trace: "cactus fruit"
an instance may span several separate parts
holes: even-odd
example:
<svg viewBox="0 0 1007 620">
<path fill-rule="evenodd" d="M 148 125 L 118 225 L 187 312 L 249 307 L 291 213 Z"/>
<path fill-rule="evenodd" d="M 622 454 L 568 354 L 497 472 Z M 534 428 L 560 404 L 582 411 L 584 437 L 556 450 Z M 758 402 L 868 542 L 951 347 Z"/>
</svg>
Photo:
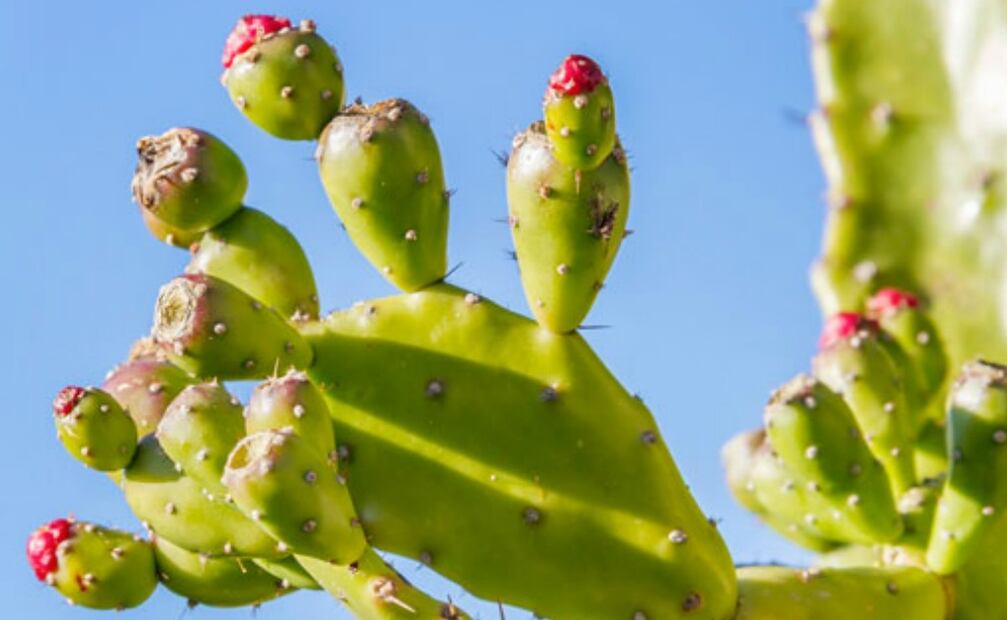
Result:
<svg viewBox="0 0 1007 620">
<path fill-rule="evenodd" d="M 584 55 L 569 55 L 550 77 L 543 104 L 546 133 L 551 144 L 554 157 L 564 165 L 579 170 L 593 170 L 604 162 L 617 144 L 614 98 L 607 79 L 596 62 Z"/>
<path fill-rule="evenodd" d="M 161 288 L 156 304 L 153 333 L 155 341 L 162 346 L 173 363 L 197 377 L 228 379 L 261 378 L 277 369 L 284 370 L 290 367 L 304 368 L 311 360 L 311 350 L 291 325 L 275 312 L 228 282 L 203 274 L 187 274 L 176 278 Z"/>
<path fill-rule="evenodd" d="M 72 456 L 91 468 L 101 471 L 112 471 L 125 467 L 133 457 L 137 443 L 137 428 L 133 421 L 112 396 L 100 389 L 69 386 L 60 390 L 53 403 L 54 419 L 59 439 Z"/>
<path fill-rule="evenodd" d="M 166 360 L 161 352 L 156 350 L 152 352 L 143 352 L 110 371 L 101 387 L 104 391 L 108 392 L 131 417 L 136 425 L 137 435 L 142 436 L 154 432 L 170 402 L 188 385 L 195 380 L 179 368 Z M 151 341 L 150 346 L 156 347 Z"/>
<path fill-rule="evenodd" d="M 336 470 L 336 465 L 307 441 L 288 429 L 259 432 L 244 438 L 231 453 L 222 479 L 237 506 L 293 552 L 344 565 L 359 559 L 366 545 L 364 536 L 343 479 Z"/>
<path fill-rule="evenodd" d="M 342 107 L 344 94 L 343 69 L 334 49 L 316 32 L 313 21 L 304 20 L 295 29 L 289 19 L 265 15 L 246 15 L 240 19 L 228 37 L 222 59 L 225 69 L 221 79 L 236 107 L 257 126 L 276 137 L 292 140 L 316 140 L 324 126 Z"/>
<path fill-rule="evenodd" d="M 322 394 L 308 379 L 305 373 L 290 370 L 285 376 L 270 378 L 260 384 L 254 390 L 245 413 L 245 430 L 249 435 L 262 431 L 290 428 L 314 447 L 319 453 L 333 458 L 336 447 L 329 410 Z"/>
<path fill-rule="evenodd" d="M 369 106 L 357 103 L 349 106 L 327 126 L 320 139 L 317 156 L 321 179 L 329 200 L 354 243 L 371 263 L 393 284 L 404 291 L 415 291 L 443 279 L 447 270 L 446 246 L 450 194 L 446 189 L 439 148 L 427 117 L 404 99 L 391 99 Z"/>
<path fill-rule="evenodd" d="M 57 519 L 35 530 L 29 538 L 27 549 L 29 562 L 37 577 L 55 588 L 72 604 L 95 609 L 125 609 L 140 606 L 152 593 L 158 584 L 155 575 L 153 552 L 149 543 L 130 534 L 68 519 Z"/>
<path fill-rule="evenodd" d="M 159 219 L 148 209 L 141 207 L 140 210 L 144 224 L 154 237 L 166 244 L 181 248 L 187 248 L 201 237 L 202 232 L 195 231 L 186 231 L 166 223 Z"/>
<path fill-rule="evenodd" d="M 602 164 L 591 170 L 577 170 L 554 159 L 552 144 L 547 136 L 542 122 L 536 122 L 515 138 L 507 172 L 507 193 L 511 226 L 522 282 L 529 305 L 538 322 L 549 330 L 559 333 L 571 332 L 580 325 L 602 287 L 624 237 L 629 208 L 629 173 L 623 151 L 618 143 Z"/>
<path fill-rule="evenodd" d="M 315 279 L 301 246 L 288 230 L 261 211 L 245 207 L 239 211 L 224 223 L 208 231 L 191 247 L 192 256 L 186 271 L 190 273 L 203 273 L 229 282 L 284 316 L 300 319 L 318 318 L 319 302 Z"/>
<path fill-rule="evenodd" d="M 159 136 L 148 136 L 140 139 L 137 144 L 138 162 L 132 183 L 132 193 L 137 203 L 158 221 L 163 223 L 165 238 L 175 229 L 192 232 L 204 231 L 224 221 L 240 208 L 247 188 L 247 175 L 241 160 L 226 144 L 207 132 L 192 128 L 175 128 Z M 158 237 L 162 233 L 159 229 L 151 231 Z"/>
</svg>

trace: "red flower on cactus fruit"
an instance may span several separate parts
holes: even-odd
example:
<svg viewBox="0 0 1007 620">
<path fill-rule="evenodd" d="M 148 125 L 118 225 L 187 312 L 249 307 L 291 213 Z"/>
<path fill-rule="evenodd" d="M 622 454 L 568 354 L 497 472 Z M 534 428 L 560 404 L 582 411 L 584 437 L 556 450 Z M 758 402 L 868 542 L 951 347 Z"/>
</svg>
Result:
<svg viewBox="0 0 1007 620">
<path fill-rule="evenodd" d="M 550 77 L 548 86 L 553 90 L 563 95 L 576 95 L 582 93 L 589 93 L 606 80 L 599 65 L 593 60 L 587 56 L 574 54 L 567 57 Z"/>
<path fill-rule="evenodd" d="M 864 329 L 875 330 L 875 323 L 861 314 L 853 312 L 839 312 L 828 318 L 822 330 L 818 344 L 820 349 L 826 349 L 854 335 Z"/>
<path fill-rule="evenodd" d="M 240 19 L 235 27 L 229 35 L 227 39 L 222 57 L 222 62 L 225 68 L 229 68 L 233 62 L 234 58 L 252 47 L 258 39 L 266 35 L 275 33 L 292 27 L 290 20 L 286 18 L 268 15 L 245 15 Z"/>
<path fill-rule="evenodd" d="M 77 386 L 66 386 L 58 393 L 53 402 L 53 410 L 55 415 L 60 416 L 65 416 L 70 414 L 86 394 L 86 390 Z"/>
<path fill-rule="evenodd" d="M 57 519 L 37 529 L 29 537 L 27 547 L 27 555 L 30 566 L 39 580 L 44 581 L 58 569 L 58 562 L 57 549 L 60 544 L 71 537 L 72 522 L 67 519 Z"/>
<path fill-rule="evenodd" d="M 868 315 L 875 318 L 887 315 L 898 311 L 904 308 L 916 308 L 919 303 L 918 299 L 915 295 L 899 289 L 890 287 L 879 290 L 868 300 L 866 305 Z"/>
</svg>

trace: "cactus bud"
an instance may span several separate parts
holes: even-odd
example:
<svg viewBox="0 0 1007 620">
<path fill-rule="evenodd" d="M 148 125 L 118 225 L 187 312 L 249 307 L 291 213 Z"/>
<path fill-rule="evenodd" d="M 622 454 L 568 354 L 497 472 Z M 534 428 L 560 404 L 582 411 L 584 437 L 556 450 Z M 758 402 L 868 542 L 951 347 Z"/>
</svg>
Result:
<svg viewBox="0 0 1007 620">
<path fill-rule="evenodd" d="M 132 419 L 108 393 L 100 389 L 69 386 L 59 392 L 53 403 L 54 418 L 59 439 L 72 456 L 91 468 L 101 471 L 111 471 L 123 468 L 130 462 L 136 449 L 137 441 L 137 428 Z"/>
<path fill-rule="evenodd" d="M 569 55 L 550 78 L 544 101 L 544 114 L 546 130 L 555 158 L 565 165 L 578 170 L 593 170 L 603 163 L 617 146 L 614 98 L 606 78 L 597 63 L 584 55 Z"/>
</svg>

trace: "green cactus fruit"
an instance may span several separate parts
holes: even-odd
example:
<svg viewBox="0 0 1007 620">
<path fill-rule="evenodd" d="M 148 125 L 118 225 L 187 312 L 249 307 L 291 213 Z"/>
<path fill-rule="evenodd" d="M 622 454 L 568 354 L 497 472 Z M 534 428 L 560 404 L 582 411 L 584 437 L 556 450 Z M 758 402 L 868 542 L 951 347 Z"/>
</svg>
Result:
<svg viewBox="0 0 1007 620">
<path fill-rule="evenodd" d="M 469 616 L 451 602 L 445 603 L 436 600 L 412 585 L 400 574 L 384 562 L 376 552 L 368 548 L 359 560 L 348 566 L 335 566 L 325 561 L 307 557 L 300 558 L 301 563 L 325 590 L 341 600 L 359 620 L 470 620 Z"/>
<path fill-rule="evenodd" d="M 155 431 L 170 402 L 188 385 L 192 384 L 195 380 L 182 370 L 165 359 L 163 353 L 159 352 L 139 355 L 110 371 L 101 387 L 113 397 L 135 422 L 138 435 L 143 436 Z"/>
<path fill-rule="evenodd" d="M 565 165 L 578 170 L 593 170 L 605 161 L 617 145 L 614 97 L 607 79 L 596 62 L 584 55 L 569 55 L 550 78 L 543 102 L 546 133 L 553 148 L 553 156 Z"/>
<path fill-rule="evenodd" d="M 951 453 L 947 480 L 938 505 L 927 555 L 928 565 L 939 574 L 951 574 L 964 564 L 977 549 L 983 534 L 993 523 L 995 515 L 1007 507 L 1007 368 L 980 360 L 967 364 L 951 389 L 948 416 L 948 448 Z"/>
<path fill-rule="evenodd" d="M 321 588 L 318 584 L 307 572 L 293 555 L 277 559 L 255 558 L 251 559 L 258 567 L 272 575 L 286 588 L 306 589 L 317 590 Z"/>
<path fill-rule="evenodd" d="M 880 542 L 892 541 L 902 533 L 902 525 L 885 472 L 877 466 L 850 410 L 841 398 L 821 382 L 801 374 L 776 392 L 765 409 L 765 423 L 771 446 L 796 478 L 795 482 L 821 498 L 867 538 Z"/>
<path fill-rule="evenodd" d="M 317 318 L 319 310 L 318 294 L 313 273 L 302 248 L 293 235 L 284 227 L 261 211 L 245 207 L 225 222 L 205 233 L 199 241 L 191 246 L 192 256 L 186 271 L 190 273 L 203 273 L 229 282 L 284 316 L 299 319 Z"/>
<path fill-rule="evenodd" d="M 38 579 L 55 588 L 72 604 L 94 609 L 125 609 L 139 606 L 149 598 L 157 584 L 153 553 L 149 543 L 131 534 L 69 519 L 57 519 L 31 533 L 27 547 L 28 560 Z"/>
<path fill-rule="evenodd" d="M 190 605 L 199 604 L 214 607 L 239 607 L 260 604 L 292 591 L 290 584 L 283 582 L 251 562 L 233 558 L 212 558 L 188 551 L 162 538 L 154 540 L 155 559 L 159 578 L 166 588 L 178 595 L 186 598 Z"/>
<path fill-rule="evenodd" d="M 994 618 L 1007 618 L 1007 598 L 1004 593 L 1007 582 L 1007 511 L 1003 511 L 994 518 L 992 526 L 984 533 L 977 552 L 972 554 L 968 561 L 948 581 L 954 584 L 955 609 L 953 620 L 988 620 Z"/>
<path fill-rule="evenodd" d="M 943 404 L 940 397 L 947 373 L 947 360 L 938 330 L 929 316 L 921 307 L 917 297 L 904 291 L 889 287 L 877 291 L 867 302 L 867 316 L 879 323 L 884 331 L 892 337 L 908 360 L 907 378 L 912 376 L 916 394 L 912 395 L 916 406 L 925 407 L 932 402 L 937 406 L 931 408 L 935 413 L 933 417 L 939 420 L 943 419 Z"/>
<path fill-rule="evenodd" d="M 446 252 L 450 194 L 446 189 L 439 148 L 426 116 L 404 99 L 389 99 L 370 106 L 355 104 L 348 107 L 327 126 L 320 140 L 317 155 L 321 180 L 330 202 L 357 248 L 392 284 L 405 291 L 415 291 L 444 278 L 447 270 Z"/>
<path fill-rule="evenodd" d="M 579 335 L 557 335 L 472 293 L 442 283 L 416 293 L 365 302 L 302 328 L 317 354 L 308 376 L 323 391 L 336 422 L 336 435 L 350 490 L 368 536 L 376 547 L 424 561 L 474 595 L 528 608 L 542 616 L 585 619 L 729 617 L 735 602 L 734 567 L 722 539 L 690 495 L 645 406 L 622 388 Z"/>
<path fill-rule="evenodd" d="M 343 68 L 333 48 L 315 32 L 315 23 L 306 19 L 295 29 L 287 18 L 264 15 L 246 15 L 240 19 L 227 40 L 222 60 L 225 69 L 221 79 L 235 105 L 257 126 L 276 137 L 291 140 L 316 140 L 326 123 L 337 114 L 342 106 L 344 94 Z"/>
<path fill-rule="evenodd" d="M 775 512 L 772 507 L 764 505 L 758 498 L 753 473 L 760 451 L 769 452 L 765 431 L 761 429 L 737 434 L 723 446 L 721 455 L 729 489 L 736 501 L 774 530 L 797 544 L 814 551 L 824 552 L 834 547 L 835 543 L 820 538 L 804 524 L 803 520 L 787 520 Z"/>
<path fill-rule="evenodd" d="M 155 312 L 153 334 L 155 341 L 164 348 L 170 360 L 192 375 L 203 378 L 236 379 L 262 378 L 278 370 L 283 371 L 290 367 L 302 368 L 311 362 L 312 352 L 293 327 L 274 311 L 226 281 L 203 274 L 187 274 L 176 278 L 160 289 Z"/>
<path fill-rule="evenodd" d="M 630 203 L 629 174 L 622 148 L 617 145 L 601 165 L 592 170 L 578 171 L 556 160 L 552 155 L 553 148 L 545 135 L 543 123 L 537 122 L 515 138 L 507 172 L 507 195 L 512 233 L 526 297 L 534 315 L 540 324 L 553 332 L 564 333 L 576 329 L 584 319 L 603 284 L 624 237 Z"/>
<path fill-rule="evenodd" d="M 170 404 L 157 429 L 156 436 L 161 447 L 172 461 L 181 466 L 186 475 L 192 478 L 212 494 L 222 496 L 227 492 L 221 480 L 229 453 L 244 436 L 243 408 L 238 400 L 227 392 L 218 382 L 187 386 Z"/>
<path fill-rule="evenodd" d="M 948 456 L 946 448 L 946 430 L 943 423 L 939 424 L 930 420 L 921 430 L 917 438 L 914 448 L 914 462 L 917 476 L 920 480 L 935 479 L 941 478 L 948 471 Z"/>
<path fill-rule="evenodd" d="M 140 211 L 144 224 L 154 237 L 166 244 L 181 248 L 187 248 L 193 243 L 199 240 L 203 233 L 198 231 L 186 231 L 166 223 L 158 218 L 149 210 L 141 206 Z"/>
<path fill-rule="evenodd" d="M 844 398 L 852 411 L 862 434 L 872 452 L 885 468 L 896 497 L 910 488 L 915 482 L 912 440 L 914 433 L 914 424 L 901 379 L 900 370 L 880 343 L 881 333 L 876 324 L 855 313 L 838 313 L 827 321 L 820 340 L 820 350 L 813 361 L 813 370 L 816 377 Z"/>
<path fill-rule="evenodd" d="M 306 374 L 298 371 L 291 371 L 281 377 L 268 379 L 256 387 L 249 401 L 245 416 L 245 431 L 250 435 L 261 431 L 290 428 L 313 446 L 317 452 L 335 460 L 335 443 L 332 421 L 327 404 L 322 394 L 308 379 Z"/>
<path fill-rule="evenodd" d="M 212 557 L 223 556 L 282 557 L 288 553 L 258 526 L 224 498 L 206 491 L 201 484 L 180 472 L 178 466 L 169 459 L 153 435 L 149 435 L 140 442 L 136 457 L 123 474 L 122 485 L 128 505 L 145 526 L 156 535 L 190 551 Z"/>
<path fill-rule="evenodd" d="M 175 128 L 159 136 L 148 136 L 140 139 L 137 144 L 139 158 L 132 184 L 133 197 L 138 204 L 170 229 L 200 233 L 218 225 L 240 209 L 248 184 L 246 171 L 240 159 L 226 144 L 207 132 L 191 128 Z"/>
<path fill-rule="evenodd" d="M 120 469 L 129 464 L 136 450 L 138 437 L 135 423 L 112 396 L 101 389 L 67 386 L 58 393 L 53 403 L 54 420 L 58 437 L 71 456 L 88 466 L 99 471 L 112 471 Z"/>
<path fill-rule="evenodd" d="M 343 479 L 336 470 L 336 465 L 316 450 L 313 445 L 288 428 L 260 432 L 246 437 L 233 450 L 228 461 L 223 480 L 236 504 L 274 537 L 282 541 L 292 552 L 346 565 L 358 559 L 366 546 L 364 534 Z"/>
<path fill-rule="evenodd" d="M 948 619 L 951 606 L 940 578 L 916 567 L 872 567 L 795 569 L 778 566 L 751 566 L 738 569 L 739 587 L 738 611 L 733 620 L 848 620 L 853 617 L 862 620 L 890 620 L 896 618 L 919 620 L 943 620 Z"/>
</svg>

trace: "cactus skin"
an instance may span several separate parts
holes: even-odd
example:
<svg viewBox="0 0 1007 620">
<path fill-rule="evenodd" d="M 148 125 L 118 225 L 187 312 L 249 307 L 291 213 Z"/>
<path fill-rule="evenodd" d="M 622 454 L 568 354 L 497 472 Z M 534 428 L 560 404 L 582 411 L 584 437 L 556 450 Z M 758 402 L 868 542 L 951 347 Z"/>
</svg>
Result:
<svg viewBox="0 0 1007 620">
<path fill-rule="evenodd" d="M 222 497 L 205 492 L 201 484 L 178 471 L 175 464 L 169 459 L 153 435 L 149 435 L 140 442 L 136 456 L 123 475 L 122 486 L 127 502 L 134 513 L 158 538 L 167 540 L 190 551 L 212 557 L 231 555 L 276 558 L 286 555 L 278 546 L 276 541 Z"/>
<path fill-rule="evenodd" d="M 614 380 L 580 336 L 550 334 L 530 321 L 463 290 L 441 284 L 417 293 L 366 302 L 302 328 L 317 354 L 308 376 L 326 394 L 347 469 L 348 485 L 368 536 L 376 547 L 424 561 L 477 596 L 526 607 L 545 617 L 620 618 L 639 612 L 651 618 L 729 617 L 735 601 L 734 568 L 723 542 L 689 494 L 645 407 Z M 507 541 L 487 549 L 485 540 Z"/>
<path fill-rule="evenodd" d="M 914 461 L 917 477 L 921 480 L 940 478 L 948 469 L 948 455 L 946 449 L 946 434 L 944 426 L 935 422 L 929 422 L 918 435 L 914 449 Z"/>
<path fill-rule="evenodd" d="M 133 457 L 137 443 L 137 428 L 133 421 L 111 395 L 101 389 L 69 386 L 59 392 L 53 404 L 54 419 L 58 436 L 69 454 L 89 467 L 101 471 L 113 471 L 125 467 Z"/>
<path fill-rule="evenodd" d="M 163 347 L 171 361 L 194 376 L 205 378 L 236 379 L 261 378 L 277 369 L 284 370 L 290 367 L 304 367 L 311 362 L 311 350 L 294 329 L 272 310 L 226 281 L 203 274 L 186 274 L 175 279 L 160 289 L 155 312 L 153 334 L 155 341 Z"/>
<path fill-rule="evenodd" d="M 839 510 L 852 527 L 858 529 L 866 539 L 881 542 L 895 540 L 902 532 L 902 526 L 884 470 L 875 466 L 870 450 L 860 433 L 853 415 L 842 399 L 823 384 L 801 374 L 775 393 L 765 411 L 765 424 L 771 445 L 796 478 L 796 482 L 816 494 L 835 510 Z"/>
<path fill-rule="evenodd" d="M 186 386 L 193 383 L 194 379 L 179 368 L 165 359 L 162 354 L 143 354 L 113 369 L 107 376 L 101 388 L 111 395 L 134 421 L 138 435 L 143 436 L 155 431 L 169 404 Z"/>
<path fill-rule="evenodd" d="M 147 228 L 155 238 L 169 245 L 181 248 L 187 248 L 201 237 L 202 232 L 194 231 L 186 231 L 171 225 L 157 218 L 150 210 L 146 209 L 141 206 L 140 210 L 143 222 Z"/>
<path fill-rule="evenodd" d="M 186 550 L 163 539 L 156 539 L 153 546 L 159 579 L 167 589 L 189 600 L 190 605 L 199 604 L 214 607 L 237 607 L 260 604 L 292 591 L 291 586 L 283 583 L 272 575 L 250 562 L 244 562 L 231 558 L 209 558 Z"/>
<path fill-rule="evenodd" d="M 284 316 L 302 319 L 317 318 L 319 310 L 318 294 L 313 273 L 302 248 L 293 235 L 284 227 L 260 211 L 245 207 L 222 224 L 207 232 L 192 247 L 192 256 L 186 271 L 190 273 L 203 273 L 229 282 Z"/>
<path fill-rule="evenodd" d="M 540 121 L 515 138 L 507 172 L 507 195 L 512 233 L 526 297 L 533 314 L 541 325 L 557 333 L 571 332 L 581 324 L 603 284 L 623 239 L 630 206 L 629 174 L 622 148 L 618 144 L 604 162 L 594 170 L 577 171 L 557 161 L 552 154 L 552 147 L 544 132 L 543 125 Z"/>
<path fill-rule="evenodd" d="M 993 516 L 1007 507 L 1007 394 L 1007 368 L 981 361 L 966 365 L 953 388 L 949 399 L 948 426 L 948 447 L 952 454 L 947 480 L 937 510 L 927 555 L 928 565 L 939 574 L 949 574 L 961 567 L 974 552 L 985 530 L 991 526 Z"/>
<path fill-rule="evenodd" d="M 38 578 L 55 588 L 73 604 L 94 609 L 125 609 L 139 606 L 152 594 L 157 584 L 152 550 L 148 542 L 127 533 L 67 519 L 59 519 L 37 529 L 29 539 L 27 551 L 30 563 Z"/>
<path fill-rule="evenodd" d="M 192 128 L 174 128 L 160 136 L 149 136 L 139 139 L 137 146 L 139 159 L 133 179 L 132 190 L 135 201 L 158 220 L 169 227 L 192 232 L 205 231 L 224 221 L 240 208 L 247 188 L 247 174 L 241 160 L 226 144 L 207 132 Z"/>
<path fill-rule="evenodd" d="M 221 79 L 236 107 L 258 127 L 279 138 L 291 140 L 316 140 L 327 122 L 337 114 L 342 106 L 344 96 L 343 69 L 334 49 L 316 32 L 314 23 L 306 19 L 295 30 L 287 19 L 250 15 L 242 18 L 230 35 L 223 60 L 225 70 Z"/>
<path fill-rule="evenodd" d="M 332 422 L 327 404 L 321 392 L 308 380 L 307 375 L 301 372 L 291 371 L 282 377 L 269 379 L 255 387 L 245 414 L 245 431 L 250 435 L 261 431 L 290 428 L 315 448 L 317 452 L 335 460 L 335 443 Z"/>
<path fill-rule="evenodd" d="M 597 63 L 584 55 L 571 55 L 564 60 L 550 78 L 543 105 L 546 133 L 553 148 L 553 156 L 565 165 L 578 170 L 593 170 L 605 161 L 617 145 L 614 97 L 607 80 Z"/>
<path fill-rule="evenodd" d="M 754 566 L 739 569 L 739 604 L 735 620 L 846 620 L 853 618 L 868 620 L 890 620 L 894 618 L 911 618 L 915 620 L 946 620 L 949 606 L 941 579 L 918 568 L 906 567 L 862 568 L 835 569 L 831 568 L 799 570 L 773 566 Z"/>
<path fill-rule="evenodd" d="M 255 558 L 251 559 L 257 566 L 275 577 L 282 585 L 286 585 L 291 588 L 319 590 L 320 586 L 307 572 L 294 556 L 290 556 L 277 559 Z"/>
<path fill-rule="evenodd" d="M 231 396 L 218 382 L 188 386 L 170 404 L 157 429 L 156 436 L 161 447 L 171 460 L 181 466 L 186 475 L 192 478 L 212 494 L 222 496 L 227 492 L 220 479 L 229 454 L 244 435 L 243 409 L 237 399 Z"/>
<path fill-rule="evenodd" d="M 317 155 L 321 179 L 329 200 L 355 245 L 389 282 L 404 291 L 415 291 L 442 279 L 447 271 L 446 247 L 450 196 L 446 189 L 439 148 L 427 117 L 404 99 L 389 99 L 370 106 L 355 104 L 348 107 L 327 126 L 320 140 Z"/>
<path fill-rule="evenodd" d="M 913 423 L 901 380 L 900 370 L 880 343 L 882 335 L 876 324 L 856 314 L 842 313 L 830 318 L 823 332 L 821 348 L 812 365 L 815 376 L 844 398 L 856 418 L 858 425 L 872 452 L 885 468 L 896 496 L 907 490 L 915 483 L 915 477 L 912 445 Z"/>
<path fill-rule="evenodd" d="M 222 478 L 237 506 L 293 552 L 344 565 L 357 560 L 363 552 L 366 544 L 353 504 L 334 463 L 330 462 L 309 443 L 289 429 L 264 431 L 245 437 L 232 451 Z"/>
</svg>

